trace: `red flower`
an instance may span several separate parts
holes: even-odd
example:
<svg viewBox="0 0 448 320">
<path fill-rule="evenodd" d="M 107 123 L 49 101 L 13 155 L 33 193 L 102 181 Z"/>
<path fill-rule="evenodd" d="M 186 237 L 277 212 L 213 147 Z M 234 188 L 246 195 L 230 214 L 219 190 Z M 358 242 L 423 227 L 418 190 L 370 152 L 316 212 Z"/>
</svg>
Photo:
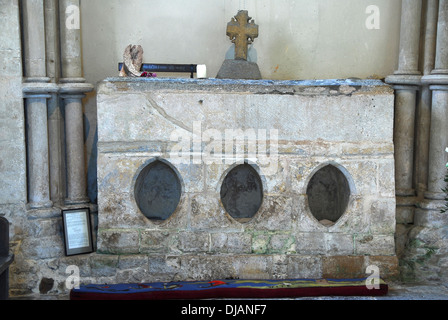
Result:
<svg viewBox="0 0 448 320">
<path fill-rule="evenodd" d="M 227 282 L 219 281 L 210 281 L 209 283 L 213 286 L 225 285 L 226 283 Z"/>
<path fill-rule="evenodd" d="M 148 72 L 143 72 L 141 75 L 141 77 L 157 77 L 157 74 Z"/>
</svg>

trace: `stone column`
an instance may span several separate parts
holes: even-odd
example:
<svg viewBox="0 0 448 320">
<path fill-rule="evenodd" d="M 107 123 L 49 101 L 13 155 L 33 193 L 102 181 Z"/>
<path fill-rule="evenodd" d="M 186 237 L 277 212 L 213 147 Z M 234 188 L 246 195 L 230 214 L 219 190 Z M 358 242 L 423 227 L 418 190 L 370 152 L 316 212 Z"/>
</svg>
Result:
<svg viewBox="0 0 448 320">
<path fill-rule="evenodd" d="M 61 54 L 62 76 L 60 80 L 60 92 L 65 105 L 65 120 L 67 175 L 67 190 L 65 203 L 69 205 L 84 204 L 89 202 L 87 195 L 87 183 L 84 144 L 83 107 L 82 101 L 85 93 L 93 90 L 93 86 L 86 83 L 82 76 L 81 39 L 80 25 L 78 24 L 79 18 L 80 0 L 59 0 L 60 18 L 60 32 Z"/>
<path fill-rule="evenodd" d="M 81 204 L 90 202 L 87 196 L 87 186 L 85 158 L 84 143 L 83 109 L 82 100 L 84 96 L 82 88 L 78 93 L 69 84 L 65 87 L 71 87 L 68 92 L 62 93 L 62 98 L 64 99 L 65 109 L 66 155 L 67 179 L 67 193 L 65 202 L 70 205 Z"/>
<path fill-rule="evenodd" d="M 422 0 L 402 0 L 402 6 L 399 61 L 398 70 L 392 75 L 386 78 L 386 82 L 394 86 L 396 92 L 394 141 L 396 148 L 395 152 L 396 162 L 396 195 L 407 197 L 416 195 L 413 183 L 414 159 L 415 118 L 416 108 L 416 99 L 421 77 L 421 73 L 418 69 L 422 4 Z"/>
<path fill-rule="evenodd" d="M 55 205 L 61 205 L 65 199 L 65 155 L 63 139 L 64 135 L 63 118 L 60 106 L 60 99 L 59 94 L 54 93 L 48 101 L 48 120 L 49 142 L 50 176 L 50 190 L 51 198 Z M 52 83 L 59 84 L 60 72 L 60 63 L 59 30 L 59 15 L 58 0 L 45 0 L 45 19 L 47 70 L 47 75 Z"/>
<path fill-rule="evenodd" d="M 423 77 L 422 82 L 429 84 L 432 91 L 432 101 L 431 122 L 429 152 L 428 190 L 425 194 L 425 198 L 431 200 L 443 200 L 447 195 L 441 191 L 446 185 L 444 179 L 446 172 L 446 164 L 448 160 L 447 154 L 445 150 L 448 146 L 448 114 L 447 110 L 448 106 L 448 0 L 439 0 L 439 10 L 437 30 L 437 40 L 436 49 L 435 68 L 430 75 Z"/>
<path fill-rule="evenodd" d="M 395 117 L 394 134 L 396 170 L 395 176 L 396 184 L 396 196 L 415 196 L 415 189 L 413 188 L 414 156 L 414 139 L 416 107 L 416 98 L 419 87 L 417 86 L 405 85 L 398 85 L 394 85 L 395 93 Z"/>
<path fill-rule="evenodd" d="M 416 175 L 415 179 L 417 183 L 417 194 L 420 198 L 424 197 L 424 192 L 426 192 L 428 187 L 428 181 L 429 143 L 431 116 L 431 110 L 432 94 L 430 90 L 429 85 L 422 82 L 421 90 L 417 113 L 417 141 L 416 146 L 417 150 L 416 159 Z M 421 62 L 423 69 L 423 73 L 425 76 L 430 74 L 434 68 L 435 64 L 436 41 L 438 12 L 439 0 L 426 0 L 425 24 L 422 32 L 423 38 Z"/>
<path fill-rule="evenodd" d="M 51 207 L 50 192 L 49 165 L 48 144 L 47 100 L 51 97 L 50 93 L 59 91 L 56 85 L 49 83 L 50 79 L 46 77 L 45 27 L 44 10 L 44 0 L 24 0 L 22 0 L 24 49 L 23 47 L 25 70 L 25 77 L 23 87 L 25 102 L 27 126 L 27 153 L 28 175 L 28 205 L 30 209 L 38 209 Z"/>
</svg>

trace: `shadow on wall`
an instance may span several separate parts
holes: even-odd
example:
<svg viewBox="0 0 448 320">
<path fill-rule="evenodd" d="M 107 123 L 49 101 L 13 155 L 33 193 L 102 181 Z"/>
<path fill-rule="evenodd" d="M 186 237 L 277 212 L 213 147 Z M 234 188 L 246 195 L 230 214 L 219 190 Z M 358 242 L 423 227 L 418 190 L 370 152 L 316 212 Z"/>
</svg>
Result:
<svg viewBox="0 0 448 320">
<path fill-rule="evenodd" d="M 248 48 L 248 50 L 247 61 L 255 63 L 258 63 L 258 55 L 257 51 L 252 44 Z M 235 56 L 235 46 L 236 45 L 232 44 L 227 51 L 225 55 L 225 59 L 228 60 L 233 60 Z"/>
<path fill-rule="evenodd" d="M 98 188 L 97 183 L 97 158 L 98 152 L 97 148 L 98 142 L 98 128 L 96 124 L 96 111 L 95 113 L 95 119 L 90 119 L 93 117 L 85 114 L 84 112 L 84 128 L 85 132 L 84 141 L 86 150 L 87 164 L 87 195 L 92 203 L 95 204 L 97 203 Z M 95 92 L 88 94 L 84 105 L 94 105 L 96 108 L 96 90 Z"/>
</svg>

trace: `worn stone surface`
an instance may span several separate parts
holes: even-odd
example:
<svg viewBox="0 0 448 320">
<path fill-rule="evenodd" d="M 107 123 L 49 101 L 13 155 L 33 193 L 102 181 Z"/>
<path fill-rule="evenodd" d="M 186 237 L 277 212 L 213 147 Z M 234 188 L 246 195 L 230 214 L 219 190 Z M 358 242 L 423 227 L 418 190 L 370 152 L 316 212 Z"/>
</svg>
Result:
<svg viewBox="0 0 448 320">
<path fill-rule="evenodd" d="M 5 24 L 4 30 L 0 36 L 0 69 L 2 76 L 0 80 L 0 95 L 2 98 L 0 102 L 0 125 L 2 129 L 0 135 L 0 148 L 2 151 L 0 155 L 0 179 L 2 182 L 0 188 L 0 205 L 16 204 L 26 201 L 26 161 L 25 157 L 26 149 L 24 139 L 25 130 L 24 119 L 25 118 L 23 105 L 22 90 L 22 66 L 18 1 L 5 0 L 1 2 L 0 18 Z"/>
<path fill-rule="evenodd" d="M 331 274 L 339 276 L 365 274 L 368 256 L 395 257 L 394 235 L 395 231 L 394 165 L 392 135 L 393 130 L 393 94 L 389 87 L 377 81 L 330 80 L 326 81 L 283 81 L 168 79 L 133 79 L 129 81 L 113 78 L 99 84 L 98 107 L 99 128 L 98 159 L 99 214 L 98 253 L 149 257 L 149 272 L 143 266 L 135 272 L 120 268 L 120 279 L 145 275 L 152 279 L 205 279 L 211 277 L 270 278 L 295 277 L 320 277 Z M 179 204 L 168 220 L 156 222 L 144 216 L 137 205 L 135 187 L 138 174 L 154 159 L 161 159 L 170 164 L 178 176 L 182 190 Z M 307 188 L 315 173 L 329 165 L 334 166 L 345 180 L 347 192 L 346 211 L 341 207 L 341 216 L 334 225 L 323 225 L 313 215 L 308 203 Z M 221 187 L 232 170 L 246 159 L 260 177 L 261 205 L 254 216 L 243 221 L 227 212 L 221 196 Z M 387 275 L 394 272 L 394 261 L 377 259 L 375 263 L 385 266 Z"/>
</svg>

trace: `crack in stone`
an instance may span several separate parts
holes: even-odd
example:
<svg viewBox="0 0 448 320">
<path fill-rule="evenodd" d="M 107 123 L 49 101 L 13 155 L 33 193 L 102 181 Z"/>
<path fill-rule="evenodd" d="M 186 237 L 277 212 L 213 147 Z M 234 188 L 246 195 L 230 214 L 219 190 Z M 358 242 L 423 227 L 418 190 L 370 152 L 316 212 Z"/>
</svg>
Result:
<svg viewBox="0 0 448 320">
<path fill-rule="evenodd" d="M 149 105 L 157 111 L 163 118 L 167 120 L 174 125 L 183 129 L 191 133 L 193 133 L 193 129 L 189 127 L 182 122 L 178 120 L 167 114 L 165 110 L 156 103 L 150 96 L 151 95 L 146 95 Z"/>
</svg>

